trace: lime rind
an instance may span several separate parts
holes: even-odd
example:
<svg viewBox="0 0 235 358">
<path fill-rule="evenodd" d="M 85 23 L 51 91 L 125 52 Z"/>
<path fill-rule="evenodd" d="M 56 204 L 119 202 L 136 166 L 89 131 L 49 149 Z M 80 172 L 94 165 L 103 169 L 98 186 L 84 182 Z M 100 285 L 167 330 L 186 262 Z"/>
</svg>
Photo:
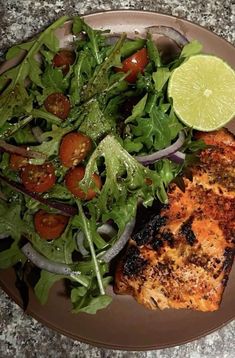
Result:
<svg viewBox="0 0 235 358">
<path fill-rule="evenodd" d="M 212 131 L 220 128 L 227 124 L 235 115 L 235 72 L 228 64 L 218 57 L 211 55 L 203 55 L 199 54 L 191 57 L 180 66 L 173 71 L 168 84 L 168 97 L 173 98 L 173 105 L 175 113 L 183 123 L 190 127 L 203 131 Z"/>
</svg>

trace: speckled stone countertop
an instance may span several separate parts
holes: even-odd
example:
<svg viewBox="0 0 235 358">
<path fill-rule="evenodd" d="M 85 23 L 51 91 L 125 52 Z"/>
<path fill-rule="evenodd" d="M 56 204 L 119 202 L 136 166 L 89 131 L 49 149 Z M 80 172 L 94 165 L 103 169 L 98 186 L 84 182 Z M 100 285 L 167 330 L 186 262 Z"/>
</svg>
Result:
<svg viewBox="0 0 235 358">
<path fill-rule="evenodd" d="M 84 1 L 76 0 L 69 0 L 65 1 L 59 0 L 46 1 L 40 0 L 36 1 L 24 0 L 1 0 L 0 5 L 0 49 L 4 50 L 14 43 L 32 36 L 62 14 L 82 14 L 101 10 L 118 9 L 136 9 L 156 11 L 182 17 L 206 27 L 235 44 L 235 1 L 197 0 L 117 0 L 88 0 Z M 180 346 L 156 351 L 142 352 L 130 352 L 114 351 L 97 348 L 70 339 L 50 330 L 23 313 L 20 308 L 10 300 L 0 288 L 0 358 L 25 357 L 103 357 L 176 358 L 218 358 L 233 358 L 235 353 L 235 320 L 223 328 L 199 340 Z"/>
</svg>

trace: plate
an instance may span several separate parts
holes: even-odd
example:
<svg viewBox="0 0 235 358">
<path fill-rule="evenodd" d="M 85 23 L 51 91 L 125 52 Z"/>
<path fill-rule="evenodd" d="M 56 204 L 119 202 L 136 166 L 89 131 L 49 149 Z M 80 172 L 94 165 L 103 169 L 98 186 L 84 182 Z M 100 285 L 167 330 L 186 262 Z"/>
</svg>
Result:
<svg viewBox="0 0 235 358">
<path fill-rule="evenodd" d="M 135 350 L 147 350 L 168 347 L 185 343 L 212 332 L 235 318 L 235 307 L 234 303 L 235 291 L 235 266 L 234 266 L 227 285 L 220 308 L 217 312 L 209 313 L 204 313 L 186 310 L 151 311 L 140 305 L 131 296 L 117 296 L 112 293 L 112 287 L 108 288 L 113 298 L 113 302 L 107 309 L 100 311 L 95 315 L 80 314 L 76 315 L 71 313 L 71 302 L 66 298 L 62 283 L 56 284 L 50 293 L 48 304 L 42 306 L 38 303 L 32 291 L 30 293 L 30 304 L 26 312 L 45 325 L 63 334 L 83 342 L 112 349 Z M 132 34 L 136 32 L 142 34 L 146 26 L 160 25 L 171 26 L 183 33 L 189 40 L 196 39 L 204 45 L 204 52 L 215 54 L 228 62 L 231 66 L 235 68 L 235 48 L 230 44 L 216 35 L 199 26 L 181 19 L 166 15 L 151 12 L 123 10 L 97 13 L 85 16 L 86 22 L 95 28 L 110 29 L 115 33 L 126 32 Z M 13 269 L 0 272 L 0 285 L 15 302 L 20 305 L 20 298 L 17 290 L 14 285 L 15 279 Z M 59 33 L 62 40 L 68 35 L 68 26 Z M 228 125 L 235 132 L 235 123 Z M 7 63 L 7 67 L 12 64 Z"/>
</svg>

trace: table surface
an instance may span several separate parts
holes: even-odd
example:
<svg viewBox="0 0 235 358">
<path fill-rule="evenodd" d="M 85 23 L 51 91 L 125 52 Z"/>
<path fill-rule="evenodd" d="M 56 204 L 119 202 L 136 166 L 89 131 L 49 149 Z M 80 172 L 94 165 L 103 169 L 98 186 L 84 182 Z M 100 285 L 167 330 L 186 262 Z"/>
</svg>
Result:
<svg viewBox="0 0 235 358">
<path fill-rule="evenodd" d="M 235 1 L 203 0 L 115 0 L 89 0 L 83 1 L 77 0 L 58 0 L 46 1 L 40 0 L 36 1 L 24 0 L 3 0 L 0 9 L 0 48 L 2 52 L 10 46 L 27 38 L 36 33 L 62 14 L 80 14 L 113 9 L 134 9 L 155 11 L 185 18 L 208 28 L 229 41 L 235 45 Z M 235 344 L 235 320 L 214 333 L 193 342 L 180 346 L 156 351 L 136 352 L 112 351 L 93 347 L 65 337 L 51 330 L 24 314 L 18 306 L 0 289 L 0 358 L 15 357 L 79 357 L 108 357 L 171 358 L 182 357 L 199 358 L 203 357 L 210 358 L 234 358 Z"/>
</svg>

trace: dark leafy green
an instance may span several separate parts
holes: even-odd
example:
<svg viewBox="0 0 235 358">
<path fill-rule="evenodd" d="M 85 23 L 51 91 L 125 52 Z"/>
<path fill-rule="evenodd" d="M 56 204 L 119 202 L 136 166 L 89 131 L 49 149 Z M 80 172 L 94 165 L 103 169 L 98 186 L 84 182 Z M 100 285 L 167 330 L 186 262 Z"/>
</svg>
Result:
<svg viewBox="0 0 235 358">
<path fill-rule="evenodd" d="M 40 274 L 40 277 L 37 283 L 34 288 L 34 291 L 37 298 L 42 305 L 43 305 L 47 302 L 49 294 L 49 292 L 52 286 L 58 281 L 59 281 L 65 277 L 57 274 L 55 274 L 42 270 Z"/>
<path fill-rule="evenodd" d="M 5 234 L 11 236 L 14 240 L 9 249 L 0 252 L 0 268 L 2 269 L 7 268 L 14 265 L 19 261 L 23 261 L 25 260 L 24 256 L 21 252 L 19 246 L 19 242 L 21 235 L 27 233 L 27 227 L 24 222 L 21 218 L 21 202 L 12 202 L 8 204 L 0 200 L 0 234 Z"/>
<path fill-rule="evenodd" d="M 25 87 L 25 81 L 28 77 L 36 84 L 41 86 L 40 76 L 41 72 L 40 66 L 40 62 L 35 60 L 35 55 L 39 52 L 41 47 L 45 45 L 48 48 L 53 51 L 58 51 L 59 47 L 59 42 L 54 34 L 54 30 L 64 24 L 67 19 L 66 15 L 58 20 L 49 27 L 34 41 L 32 41 L 23 47 L 26 51 L 26 55 L 20 64 L 13 68 L 3 73 L 2 78 L 5 81 L 9 83 L 4 89 L 0 98 L 0 126 L 1 126 L 14 115 L 21 115 L 30 113 L 32 109 L 32 101 Z M 9 59 L 17 50 L 12 51 L 7 53 Z"/>
<path fill-rule="evenodd" d="M 105 292 L 112 279 L 109 272 L 109 267 L 102 259 L 103 254 L 119 239 L 128 223 L 135 217 L 138 203 L 142 202 L 144 206 L 151 206 L 154 200 L 158 199 L 163 203 L 167 203 L 167 187 L 173 180 L 182 184 L 181 175 L 187 164 L 196 160 L 198 151 L 205 148 L 204 143 L 193 139 L 191 130 L 184 128 L 186 138 L 181 150 L 187 155 L 183 164 L 176 164 L 167 158 L 160 160 L 149 168 L 136 161 L 132 154 L 148 154 L 167 147 L 176 139 L 183 127 L 174 112 L 172 101 L 167 95 L 168 81 L 173 70 L 190 56 L 200 53 L 202 47 L 197 41 L 193 41 L 184 47 L 179 57 L 169 64 L 164 65 L 159 52 L 150 34 L 144 39 L 136 38 L 132 40 L 126 39 L 126 33 L 121 34 L 116 43 L 109 46 L 107 39 L 108 32 L 93 29 L 78 17 L 72 18 L 72 29 L 75 39 L 72 50 L 77 55 L 66 76 L 61 69 L 53 66 L 53 57 L 59 49 L 59 41 L 56 36 L 54 30 L 63 25 L 68 18 L 63 16 L 34 39 L 26 43 L 13 46 L 5 55 L 8 60 L 20 55 L 21 63 L 0 75 L 0 137 L 10 144 L 26 146 L 45 155 L 45 159 L 30 159 L 30 163 L 39 165 L 48 160 L 55 166 L 56 183 L 50 190 L 42 195 L 43 200 L 36 200 L 34 195 L 27 196 L 24 190 L 14 191 L 18 187 L 23 188 L 19 172 L 12 170 L 10 166 L 10 154 L 0 152 L 0 234 L 8 236 L 0 253 L 0 268 L 17 265 L 17 285 L 26 303 L 29 278 L 24 264 L 26 259 L 21 250 L 23 243 L 28 240 L 36 251 L 49 260 L 65 264 L 82 275 L 82 282 L 76 275 L 66 276 L 57 275 L 42 270 L 34 287 L 35 294 L 41 304 L 45 304 L 52 286 L 59 280 L 64 280 L 69 289 L 74 313 L 83 312 L 93 314 L 109 305 L 112 299 Z M 66 168 L 61 165 L 59 157 L 59 147 L 63 136 L 72 131 L 81 131 L 93 140 L 93 150 L 80 165 L 86 166 L 85 176 L 78 185 L 86 192 L 90 187 L 96 191 L 96 195 L 91 201 L 77 201 L 65 184 Z M 49 208 L 46 199 L 55 200 L 65 206 L 67 204 L 75 213 L 60 237 L 52 241 L 42 240 L 36 231 L 34 225 L 34 214 L 41 209 L 57 214 L 57 207 Z M 121 61 L 146 45 L 149 61 L 143 73 L 139 74 L 135 84 L 131 84 L 126 80 L 128 73 L 119 72 L 114 68 L 123 66 Z M 69 116 L 64 121 L 46 110 L 44 103 L 48 95 L 57 92 L 63 93 L 70 101 L 71 106 Z M 110 239 L 105 239 L 97 232 L 97 228 L 111 219 L 117 229 L 117 234 Z M 88 253 L 84 258 L 79 250 L 77 238 L 81 231 L 84 236 L 83 243 Z M 95 187 L 92 177 L 94 173 L 100 175 L 103 184 L 100 190 Z M 31 132 L 34 126 L 40 130 L 40 138 Z M 13 181 L 14 185 L 3 185 L 8 183 Z"/>
</svg>

